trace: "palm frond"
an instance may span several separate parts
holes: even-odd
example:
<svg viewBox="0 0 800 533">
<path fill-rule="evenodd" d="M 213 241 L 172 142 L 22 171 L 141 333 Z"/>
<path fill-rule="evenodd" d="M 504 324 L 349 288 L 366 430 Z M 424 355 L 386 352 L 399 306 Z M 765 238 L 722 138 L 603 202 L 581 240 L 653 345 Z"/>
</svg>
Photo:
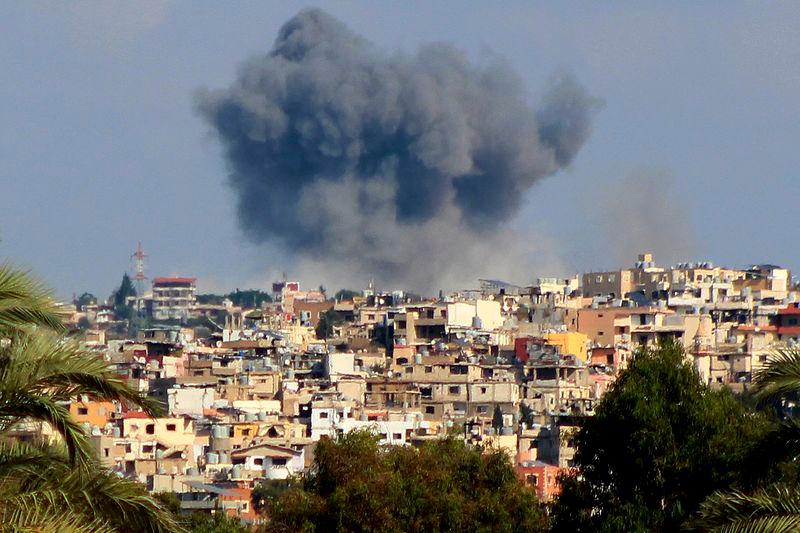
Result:
<svg viewBox="0 0 800 533">
<path fill-rule="evenodd" d="M 794 487 L 776 484 L 758 490 L 750 495 L 739 491 L 717 492 L 708 497 L 701 506 L 698 518 L 690 525 L 690 529 L 723 533 L 766 533 L 800 531 L 800 491 Z"/>
<path fill-rule="evenodd" d="M 2 264 L 0 268 L 0 331 L 5 334 L 32 326 L 40 326 L 60 331 L 64 329 L 63 322 L 65 315 L 55 302 L 50 291 L 27 272 L 14 268 L 7 264 Z"/>
<path fill-rule="evenodd" d="M 787 395 L 800 393 L 800 349 L 793 347 L 783 347 L 775 350 L 764 367 L 756 372 L 753 377 L 753 389 L 755 396 L 762 404 L 771 401 L 784 399 Z"/>
<path fill-rule="evenodd" d="M 132 389 L 118 374 L 112 371 L 107 362 L 73 339 L 63 339 L 57 334 L 44 331 L 35 332 L 16 335 L 6 347 L 0 350 L 3 362 L 0 366 L 0 388 L 14 387 L 50 395 L 55 401 L 71 401 L 81 395 L 86 395 L 94 399 L 110 401 L 115 400 L 138 406 L 154 416 L 163 412 L 162 404 Z"/>
<path fill-rule="evenodd" d="M 63 447 L 56 447 L 43 442 L 24 442 L 14 439 L 1 439 L 0 444 L 0 493 L 2 493 L 2 487 L 44 471 L 49 468 L 55 463 L 66 463 L 68 459 L 64 452 Z"/>
<path fill-rule="evenodd" d="M 59 509 L 68 514 L 84 516 L 88 520 L 100 520 L 116 531 L 169 532 L 182 531 L 175 517 L 139 483 L 118 477 L 97 464 L 92 464 L 76 467 L 56 463 L 38 472 L 30 472 L 27 478 L 19 480 L 19 494 L 0 494 L 0 520 L 5 524 L 9 520 L 15 520 L 27 509 L 34 507 Z"/>
<path fill-rule="evenodd" d="M 19 391 L 10 397 L 3 390 L 0 394 L 0 425 L 5 431 L 24 420 L 31 420 L 45 422 L 61 435 L 68 450 L 69 458 L 72 463 L 90 461 L 93 452 L 86 434 L 81 426 L 75 422 L 70 413 L 64 406 L 58 404 L 46 395 L 35 396 Z"/>
<path fill-rule="evenodd" d="M 0 526 L 0 531 L 12 531 L 22 533 L 40 533 L 44 531 L 58 533 L 117 533 L 118 530 L 114 529 L 111 524 L 101 519 L 90 519 L 84 515 L 65 512 L 63 508 L 40 505 L 31 505 L 24 508 L 18 507 L 4 508 L 0 513 L 0 519 L 4 525 Z"/>
</svg>

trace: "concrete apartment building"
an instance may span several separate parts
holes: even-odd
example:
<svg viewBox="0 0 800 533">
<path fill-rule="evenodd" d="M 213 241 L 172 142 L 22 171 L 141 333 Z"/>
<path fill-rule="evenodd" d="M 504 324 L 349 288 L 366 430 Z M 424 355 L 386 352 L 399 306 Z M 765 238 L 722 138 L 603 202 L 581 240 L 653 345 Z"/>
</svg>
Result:
<svg viewBox="0 0 800 533">
<path fill-rule="evenodd" d="M 189 277 L 155 277 L 153 281 L 151 298 L 145 298 L 145 307 L 147 314 L 156 320 L 186 320 L 190 317 L 191 309 L 196 303 L 196 279 Z"/>
</svg>

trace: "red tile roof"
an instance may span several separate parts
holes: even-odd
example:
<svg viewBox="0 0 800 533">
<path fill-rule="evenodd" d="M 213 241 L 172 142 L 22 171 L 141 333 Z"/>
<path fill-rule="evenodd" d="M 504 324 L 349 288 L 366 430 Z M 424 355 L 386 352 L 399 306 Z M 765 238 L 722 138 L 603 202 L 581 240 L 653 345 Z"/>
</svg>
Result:
<svg viewBox="0 0 800 533">
<path fill-rule="evenodd" d="M 130 411 L 123 414 L 123 418 L 128 419 L 143 419 L 152 418 L 148 414 L 142 411 Z"/>
<path fill-rule="evenodd" d="M 194 283 L 196 280 L 196 278 L 188 277 L 157 277 L 153 279 L 153 285 L 166 284 L 174 284 L 178 283 L 181 284 L 185 284 Z"/>
</svg>

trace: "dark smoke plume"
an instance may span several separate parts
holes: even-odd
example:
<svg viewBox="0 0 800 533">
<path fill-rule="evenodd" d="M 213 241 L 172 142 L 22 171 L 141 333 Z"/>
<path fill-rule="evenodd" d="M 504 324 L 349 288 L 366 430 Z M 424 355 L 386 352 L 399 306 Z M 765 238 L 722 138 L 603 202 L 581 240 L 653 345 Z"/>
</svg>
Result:
<svg viewBox="0 0 800 533">
<path fill-rule="evenodd" d="M 240 225 L 255 242 L 276 240 L 301 258 L 324 262 L 327 268 L 362 274 L 424 290 L 436 287 L 439 283 L 477 276 L 476 264 L 491 271 L 492 253 L 507 257 L 496 243 L 510 244 L 500 229 L 518 212 L 523 195 L 536 181 L 569 165 L 590 134 L 591 119 L 596 103 L 576 81 L 566 75 L 554 81 L 536 110 L 527 105 L 525 87 L 516 73 L 506 64 L 472 65 L 462 52 L 446 44 L 425 45 L 414 55 L 386 55 L 322 10 L 304 10 L 282 26 L 271 52 L 245 63 L 229 89 L 200 93 L 197 108 L 219 134 L 231 172 L 230 181 L 237 194 Z"/>
</svg>

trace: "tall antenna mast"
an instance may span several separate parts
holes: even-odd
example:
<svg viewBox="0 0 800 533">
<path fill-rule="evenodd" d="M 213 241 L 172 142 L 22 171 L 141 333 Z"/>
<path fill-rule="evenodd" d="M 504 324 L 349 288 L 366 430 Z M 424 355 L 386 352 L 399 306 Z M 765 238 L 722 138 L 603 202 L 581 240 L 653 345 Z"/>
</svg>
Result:
<svg viewBox="0 0 800 533">
<path fill-rule="evenodd" d="M 141 241 L 138 242 L 137 250 L 131 255 L 131 259 L 135 260 L 136 271 L 133 279 L 135 281 L 137 293 L 137 297 L 141 298 L 144 293 L 144 282 L 147 278 L 144 273 L 144 267 L 146 255 L 142 247 Z"/>
</svg>

